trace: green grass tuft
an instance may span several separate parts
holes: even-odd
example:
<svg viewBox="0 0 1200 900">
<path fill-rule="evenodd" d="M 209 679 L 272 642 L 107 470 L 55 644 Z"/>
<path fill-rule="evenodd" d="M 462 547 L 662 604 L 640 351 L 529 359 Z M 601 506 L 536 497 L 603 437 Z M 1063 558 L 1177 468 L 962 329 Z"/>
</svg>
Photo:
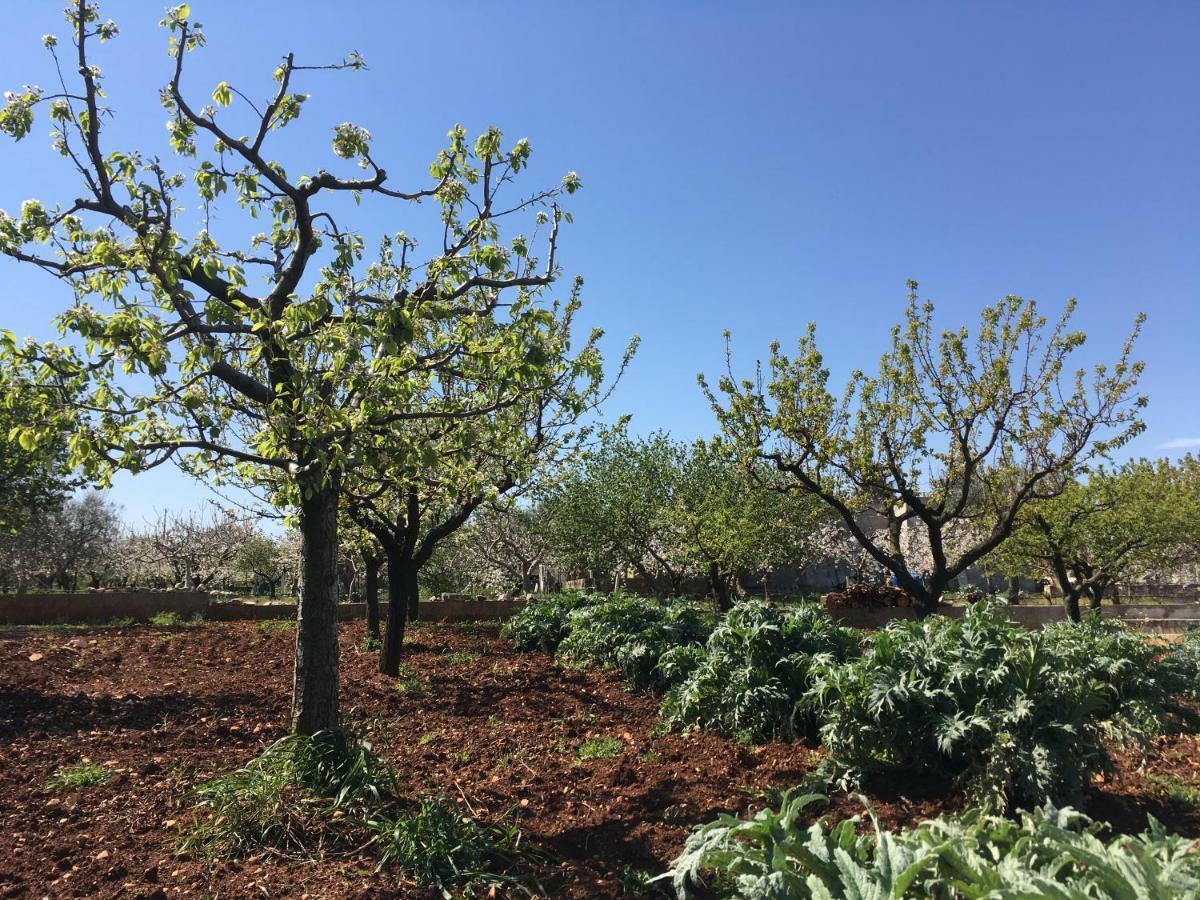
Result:
<svg viewBox="0 0 1200 900">
<path fill-rule="evenodd" d="M 402 798 L 393 771 L 375 758 L 367 744 L 340 730 L 310 736 L 288 735 L 239 770 L 198 785 L 188 794 L 194 813 L 181 833 L 179 852 L 210 861 L 266 852 L 294 859 L 361 858 L 365 852 L 377 860 L 376 872 L 391 870 L 439 890 L 444 896 L 470 896 L 480 885 L 521 885 L 528 879 L 516 870 L 525 850 L 518 852 L 519 834 L 514 825 L 482 823 L 464 815 L 445 797 L 425 797 L 412 801 Z"/>
<path fill-rule="evenodd" d="M 363 653 L 379 652 L 382 648 L 382 640 L 380 636 L 367 634 L 363 638 L 360 642 L 359 647 L 359 651 Z"/>
<path fill-rule="evenodd" d="M 53 776 L 47 782 L 45 787 L 49 790 L 74 790 L 103 784 L 112 779 L 114 772 L 102 765 L 85 760 L 77 764 L 68 765 L 58 768 Z"/>
<path fill-rule="evenodd" d="M 1149 775 L 1146 779 L 1147 783 L 1159 788 L 1170 803 L 1184 810 L 1200 809 L 1200 788 L 1195 787 L 1182 780 L 1172 776 L 1163 776 Z"/>
<path fill-rule="evenodd" d="M 617 737 L 602 737 L 588 740 L 578 747 L 575 754 L 580 761 L 614 757 L 620 754 L 623 748 L 623 743 Z"/>
</svg>

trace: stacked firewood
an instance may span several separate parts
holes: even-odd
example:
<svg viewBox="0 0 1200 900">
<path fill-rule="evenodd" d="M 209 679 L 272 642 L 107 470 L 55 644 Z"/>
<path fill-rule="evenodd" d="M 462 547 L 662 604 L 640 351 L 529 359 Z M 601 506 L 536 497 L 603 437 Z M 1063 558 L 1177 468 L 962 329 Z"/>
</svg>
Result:
<svg viewBox="0 0 1200 900">
<path fill-rule="evenodd" d="M 864 583 L 852 583 L 844 589 L 825 594 L 821 600 L 825 609 L 885 608 L 908 607 L 913 603 L 911 597 L 901 589 L 886 585 L 875 585 Z"/>
</svg>

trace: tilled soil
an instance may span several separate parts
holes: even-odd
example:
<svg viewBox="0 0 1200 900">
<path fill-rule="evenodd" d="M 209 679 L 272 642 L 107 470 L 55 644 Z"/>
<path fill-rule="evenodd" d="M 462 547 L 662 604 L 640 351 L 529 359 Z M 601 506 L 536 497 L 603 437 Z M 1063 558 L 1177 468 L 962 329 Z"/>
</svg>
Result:
<svg viewBox="0 0 1200 900">
<path fill-rule="evenodd" d="M 289 705 L 293 637 L 291 630 L 238 621 L 177 628 L 143 627 L 64 632 L 21 630 L 0 632 L 0 896 L 173 897 L 423 897 L 431 895 L 362 860 L 289 861 L 269 856 L 207 864 L 175 854 L 183 791 L 196 781 L 240 766 L 285 732 Z M 632 873 L 663 871 L 694 824 L 761 806 L 761 792 L 793 785 L 817 764 L 819 750 L 802 742 L 751 747 L 708 734 L 662 735 L 654 697 L 630 693 L 611 672 L 562 670 L 548 655 L 516 653 L 493 627 L 426 626 L 414 630 L 405 656 L 412 675 L 398 683 L 375 672 L 375 655 L 361 652 L 362 625 L 342 626 L 342 703 L 347 721 L 418 793 L 443 792 L 479 818 L 516 817 L 524 839 L 547 852 L 534 871 L 549 896 L 627 897 Z M 1195 737 L 1163 739 L 1148 756 L 1120 753 L 1115 777 L 1095 788 L 1090 810 L 1124 829 L 1139 831 L 1150 812 L 1176 832 L 1200 836 L 1200 817 L 1187 792 L 1200 790 L 1200 744 Z M 884 825 L 900 825 L 959 806 L 959 798 L 911 784 L 880 784 L 870 794 Z M 73 791 L 46 786 L 59 768 L 87 760 L 115 771 L 109 782 Z M 612 758 L 579 760 L 577 749 L 593 738 L 616 738 L 618 750 Z M 856 800 L 836 798 L 834 816 L 862 811 Z"/>
</svg>

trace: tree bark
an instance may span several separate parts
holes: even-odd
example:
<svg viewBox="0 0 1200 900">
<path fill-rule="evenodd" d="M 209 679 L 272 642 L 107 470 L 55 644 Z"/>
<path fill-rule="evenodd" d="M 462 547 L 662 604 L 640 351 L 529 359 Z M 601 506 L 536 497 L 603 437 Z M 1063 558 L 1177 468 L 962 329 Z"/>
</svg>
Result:
<svg viewBox="0 0 1200 900">
<path fill-rule="evenodd" d="M 416 576 L 407 574 L 412 562 L 404 559 L 398 545 L 385 548 L 388 566 L 388 616 L 380 655 L 379 672 L 390 677 L 398 677 L 401 655 L 409 608 L 408 588 Z"/>
<path fill-rule="evenodd" d="M 903 574 L 896 572 L 897 585 L 913 598 L 913 607 L 919 617 L 924 618 L 936 612 L 940 602 L 940 597 L 944 592 L 950 579 L 938 574 L 931 575 L 924 583 L 905 571 Z"/>
<path fill-rule="evenodd" d="M 715 563 L 711 563 L 709 567 L 709 580 L 713 595 L 719 610 L 725 612 L 731 610 L 733 605 L 727 581 L 720 572 L 719 566 Z"/>
<path fill-rule="evenodd" d="M 1080 595 L 1079 590 L 1070 590 L 1063 593 L 1063 598 L 1064 608 L 1068 619 L 1074 622 L 1081 622 Z"/>
<path fill-rule="evenodd" d="M 414 622 L 419 620 L 419 608 L 420 594 L 418 574 L 418 566 L 410 562 L 406 574 L 407 581 L 406 588 L 408 600 L 408 608 L 409 620 Z"/>
<path fill-rule="evenodd" d="M 377 640 L 380 636 L 380 623 L 378 590 L 379 560 L 374 556 L 365 558 L 365 583 L 364 587 L 366 610 L 366 626 L 368 635 Z"/>
<path fill-rule="evenodd" d="M 337 612 L 338 510 L 338 492 L 335 484 L 305 484 L 305 490 L 312 493 L 301 504 L 300 527 L 302 550 L 302 581 L 298 606 L 292 716 L 293 732 L 307 735 L 337 727 L 339 723 L 338 681 L 339 673 Z"/>
<path fill-rule="evenodd" d="M 1007 599 L 1010 605 L 1019 605 L 1020 599 L 1020 578 L 1016 576 L 1011 576 L 1009 580 Z"/>
</svg>

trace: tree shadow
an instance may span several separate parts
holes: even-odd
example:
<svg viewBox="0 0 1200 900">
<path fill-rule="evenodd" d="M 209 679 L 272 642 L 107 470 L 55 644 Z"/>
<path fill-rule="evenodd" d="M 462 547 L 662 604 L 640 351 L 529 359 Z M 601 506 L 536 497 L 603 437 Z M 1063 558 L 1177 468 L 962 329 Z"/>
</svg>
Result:
<svg viewBox="0 0 1200 900">
<path fill-rule="evenodd" d="M 263 697 L 247 693 L 236 693 L 199 696 L 184 694 L 162 694 L 145 697 L 133 694 L 117 697 L 89 697 L 83 694 L 49 694 L 27 689 L 0 687 L 0 741 L 10 741 L 33 731 L 59 735 L 85 731 L 148 730 L 167 723 L 182 724 L 213 716 L 214 711 L 227 712 L 241 708 L 260 715 L 263 711 Z"/>
</svg>

